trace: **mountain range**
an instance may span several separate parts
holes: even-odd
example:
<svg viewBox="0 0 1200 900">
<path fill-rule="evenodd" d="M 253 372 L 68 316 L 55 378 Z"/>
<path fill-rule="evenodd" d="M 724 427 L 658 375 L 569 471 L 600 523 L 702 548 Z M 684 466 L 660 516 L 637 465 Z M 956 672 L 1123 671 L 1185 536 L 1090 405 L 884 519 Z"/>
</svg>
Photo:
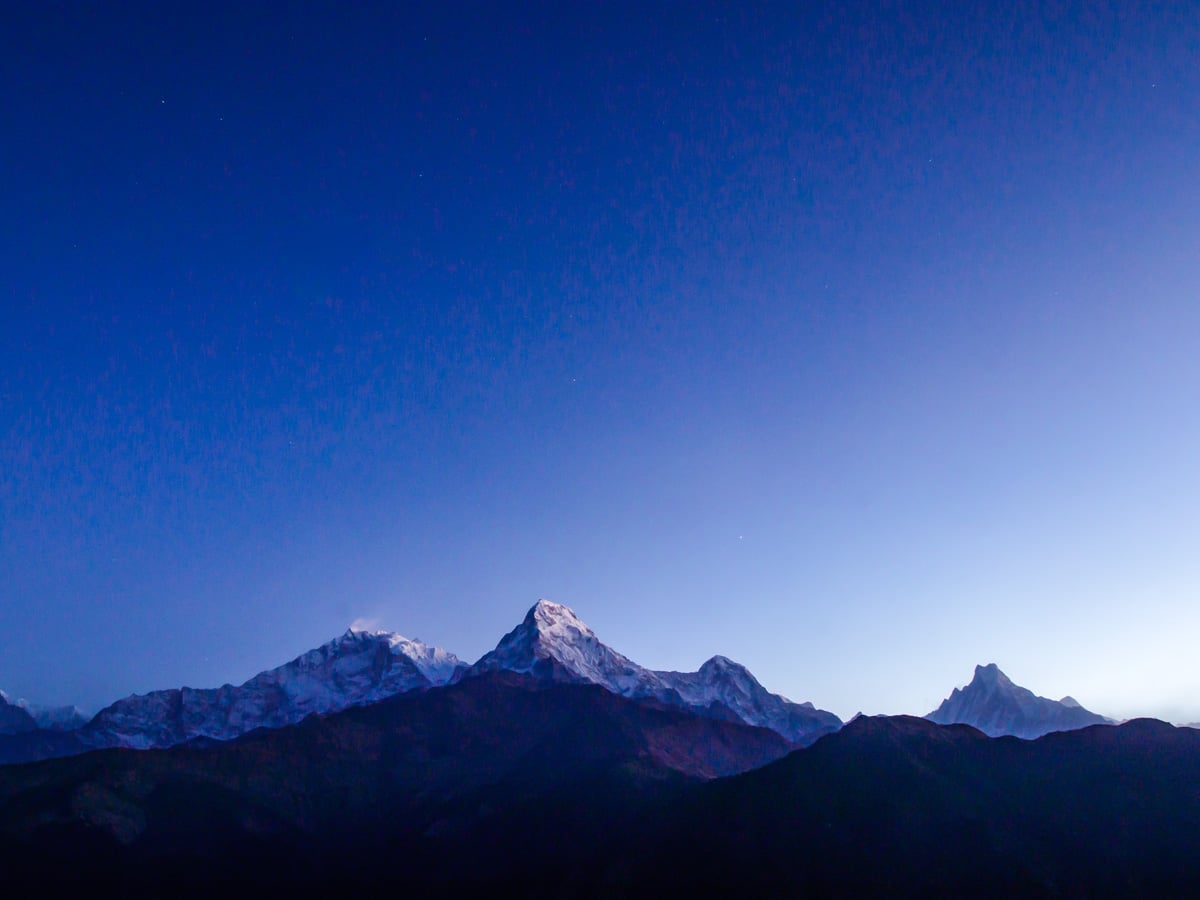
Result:
<svg viewBox="0 0 1200 900">
<path fill-rule="evenodd" d="M 225 740 L 261 727 L 275 728 L 294 723 L 313 713 L 325 713 L 374 702 L 402 693 L 447 683 L 462 663 L 453 654 L 395 634 L 349 630 L 345 634 L 273 670 L 262 672 L 241 685 L 201 690 L 186 688 L 158 691 L 123 699 L 102 710 L 81 731 L 82 740 L 91 747 L 117 746 L 143 749 L 170 746 L 198 738 Z"/>
<path fill-rule="evenodd" d="M 543 682 L 598 685 L 619 696 L 683 710 L 709 718 L 768 728 L 796 746 L 805 746 L 842 727 L 839 717 L 808 702 L 797 703 L 765 689 L 745 667 L 723 656 L 714 656 L 693 672 L 657 671 L 641 666 L 607 645 L 568 607 L 540 599 L 514 629 L 472 666 L 464 663 L 452 653 L 394 633 L 353 629 L 277 668 L 262 672 L 241 685 L 207 689 L 178 688 L 131 696 L 111 704 L 87 722 L 75 708 L 41 711 L 0 695 L 0 763 L 64 756 L 107 747 L 154 749 L 188 743 L 229 740 L 259 728 L 281 728 L 315 714 L 325 715 L 409 692 L 427 690 L 498 671 L 521 672 Z M 994 664 L 977 667 L 971 684 L 956 690 L 926 718 L 940 724 L 967 723 L 990 735 L 1012 734 L 1024 738 L 1111 721 L 1084 709 L 1070 698 L 1051 701 L 1013 684 Z"/>
<path fill-rule="evenodd" d="M 693 673 L 648 670 L 600 642 L 594 633 L 570 608 L 541 599 L 531 608 L 522 623 L 502 638 L 497 647 L 479 660 L 465 675 L 501 670 L 529 673 L 550 681 L 598 684 L 623 697 L 653 700 L 713 717 L 770 728 L 796 744 L 807 744 L 841 727 L 841 720 L 833 713 L 815 708 L 811 702 L 797 703 L 767 691 L 745 667 L 722 656 L 714 656 Z"/>
<path fill-rule="evenodd" d="M 0 694 L 0 760 L 38 759 L 26 765 L 0 765 L 0 871 L 19 894 L 66 886 L 97 896 L 209 896 L 233 883 L 244 893 L 326 896 L 358 889 L 496 891 L 523 896 L 643 896 L 649 893 L 838 896 L 1039 896 L 1191 894 L 1200 884 L 1200 731 L 1145 719 L 1114 725 L 1069 699 L 1050 701 L 1014 684 L 994 664 L 977 667 L 973 680 L 926 717 L 858 716 L 844 726 L 832 714 L 766 691 L 743 666 L 717 655 L 689 674 L 646 669 L 606 645 L 568 607 L 542 601 L 473 666 L 442 650 L 392 634 L 354 630 L 238 687 L 161 691 L 116 702 L 82 728 L 54 731 Z"/>
<path fill-rule="evenodd" d="M 260 729 L 231 741 L 147 751 L 112 749 L 0 769 L 0 865 L 7 887 L 27 894 L 67 882 L 91 896 L 209 896 L 234 884 L 241 893 L 323 896 L 360 889 L 493 891 L 518 896 L 774 895 L 835 896 L 1182 896 L 1200 884 L 1200 732 L 1148 720 L 1055 733 L 1033 740 L 988 737 L 974 728 L 909 717 L 863 717 L 801 749 L 771 730 L 716 719 L 655 701 L 624 698 L 600 686 L 498 670 L 275 729 Z"/>
</svg>

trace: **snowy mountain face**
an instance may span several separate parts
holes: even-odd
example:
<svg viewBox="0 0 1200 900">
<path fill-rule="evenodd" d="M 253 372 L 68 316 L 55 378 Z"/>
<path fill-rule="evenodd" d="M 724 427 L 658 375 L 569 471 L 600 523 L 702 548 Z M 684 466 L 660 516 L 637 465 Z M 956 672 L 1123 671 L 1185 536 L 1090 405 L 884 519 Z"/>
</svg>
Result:
<svg viewBox="0 0 1200 900">
<path fill-rule="evenodd" d="M 19 734 L 36 730 L 38 726 L 33 717 L 19 705 L 11 702 L 6 694 L 0 691 L 0 735 L 8 735 Z"/>
<path fill-rule="evenodd" d="M 1037 696 L 1027 689 L 1014 684 L 995 664 L 976 667 L 973 680 L 966 687 L 954 690 L 946 700 L 925 718 L 937 724 L 968 724 L 991 736 L 1011 735 L 1031 740 L 1049 732 L 1073 730 L 1096 724 L 1112 724 L 1111 720 L 1085 709 L 1069 696 L 1057 701 Z"/>
<path fill-rule="evenodd" d="M 140 748 L 166 747 L 196 738 L 231 739 L 259 727 L 274 728 L 297 722 L 313 713 L 326 713 L 378 701 L 397 694 L 447 683 L 460 663 L 452 654 L 394 634 L 352 630 L 280 667 L 263 672 L 239 686 L 226 685 L 216 689 L 173 689 L 128 697 L 102 710 L 79 734 L 89 745 Z"/>
<path fill-rule="evenodd" d="M 542 679 L 560 682 L 598 684 L 623 697 L 652 698 L 678 705 L 678 698 L 654 673 L 642 667 L 600 642 L 590 628 L 567 607 L 541 600 L 528 613 L 522 623 L 502 638 L 497 647 L 479 660 L 471 669 L 475 672 L 503 670 L 532 674 Z"/>
<path fill-rule="evenodd" d="M 687 705 L 694 707 L 723 707 L 732 711 L 741 721 L 769 728 L 795 742 L 810 742 L 820 736 L 841 729 L 841 720 L 833 713 L 815 708 L 811 702 L 795 703 L 780 695 L 767 691 L 745 667 L 722 656 L 714 656 L 693 673 L 661 672 L 655 673 L 677 691 Z"/>
<path fill-rule="evenodd" d="M 480 659 L 469 671 L 479 673 L 503 669 L 530 674 L 551 681 L 598 684 L 623 697 L 654 700 L 710 716 L 770 728 L 793 742 L 810 743 L 821 735 L 837 730 L 842 724 L 834 714 L 814 708 L 811 703 L 797 704 L 764 689 L 746 668 L 721 656 L 711 658 L 695 673 L 663 672 L 646 669 L 600 642 L 592 630 L 567 607 L 541 599 L 518 626 L 506 635 L 495 649 Z"/>
</svg>

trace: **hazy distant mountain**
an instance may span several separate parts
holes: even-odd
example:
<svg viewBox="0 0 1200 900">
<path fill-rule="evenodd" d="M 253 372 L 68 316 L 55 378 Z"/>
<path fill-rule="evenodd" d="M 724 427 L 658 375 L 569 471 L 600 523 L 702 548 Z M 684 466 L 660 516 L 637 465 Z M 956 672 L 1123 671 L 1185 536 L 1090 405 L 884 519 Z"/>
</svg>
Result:
<svg viewBox="0 0 1200 900">
<path fill-rule="evenodd" d="M 88 716 L 75 706 L 49 707 L 32 704 L 24 699 L 12 700 L 4 691 L 0 690 L 0 736 L 23 734 L 39 729 L 50 731 L 69 731 L 80 727 L 88 722 Z"/>
<path fill-rule="evenodd" d="M 567 607 L 541 599 L 531 608 L 524 620 L 469 670 L 474 673 L 502 670 L 529 673 L 546 680 L 598 684 L 623 697 L 652 700 L 689 709 L 714 718 L 724 718 L 769 728 L 796 743 L 808 743 L 841 727 L 841 720 L 832 713 L 815 708 L 811 703 L 795 703 L 765 690 L 745 667 L 722 656 L 713 657 L 694 673 L 665 672 L 646 669 L 606 645 Z"/>
<path fill-rule="evenodd" d="M 34 731 L 38 726 L 33 717 L 24 709 L 20 706 L 11 702 L 6 694 L 0 691 L 0 735 L 14 735 Z"/>
<path fill-rule="evenodd" d="M 1072 730 L 1096 724 L 1111 724 L 1111 720 L 1084 708 L 1069 696 L 1057 701 L 1041 697 L 1015 684 L 994 664 L 976 667 L 973 679 L 966 687 L 954 690 L 946 700 L 925 718 L 939 724 L 968 724 L 991 736 L 1010 735 L 1030 739 L 1052 732 Z"/>
<path fill-rule="evenodd" d="M 32 716 L 39 728 L 50 731 L 70 731 L 81 727 L 87 723 L 90 717 L 78 707 L 73 705 L 68 706 L 50 707 L 32 704 L 24 700 L 18 700 L 16 704 Z"/>
<path fill-rule="evenodd" d="M 209 689 L 183 688 L 157 691 L 120 700 L 101 711 L 78 733 L 83 741 L 94 747 L 162 748 L 199 738 L 226 740 L 260 727 L 274 728 L 294 723 L 313 713 L 327 713 L 448 682 L 460 663 L 453 654 L 392 633 L 349 630 L 344 635 L 275 669 L 265 671 L 241 685 Z"/>
<path fill-rule="evenodd" d="M 689 708 L 710 710 L 721 707 L 731 710 L 744 722 L 770 728 L 797 743 L 808 744 L 825 734 L 838 730 L 843 723 L 835 714 L 815 707 L 811 702 L 796 703 L 766 690 L 745 667 L 723 656 L 714 656 L 693 673 L 655 672 L 665 683 L 675 689 Z"/>
<path fill-rule="evenodd" d="M 91 749 L 80 737 L 79 729 L 63 730 L 36 728 L 35 729 L 13 734 L 0 733 L 0 765 L 19 763 L 50 759 L 84 753 Z"/>
</svg>

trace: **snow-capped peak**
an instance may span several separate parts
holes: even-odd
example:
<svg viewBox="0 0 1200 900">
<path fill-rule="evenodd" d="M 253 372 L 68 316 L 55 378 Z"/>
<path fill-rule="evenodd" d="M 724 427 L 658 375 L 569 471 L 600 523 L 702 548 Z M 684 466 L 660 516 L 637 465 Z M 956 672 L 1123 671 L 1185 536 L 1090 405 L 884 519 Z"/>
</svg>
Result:
<svg viewBox="0 0 1200 900">
<path fill-rule="evenodd" d="M 36 721 L 38 728 L 54 731 L 69 731 L 84 726 L 89 719 L 89 715 L 77 706 L 71 705 L 67 706 L 49 707 L 31 703 L 24 699 L 17 699 L 15 705 L 25 710 Z"/>
<path fill-rule="evenodd" d="M 546 680 L 595 683 L 624 696 L 658 696 L 662 687 L 652 683 L 651 673 L 600 642 L 592 630 L 568 607 L 540 599 L 530 610 L 519 625 L 503 637 L 495 649 L 484 656 L 471 668 L 475 673 L 500 669 L 533 674 Z"/>
<path fill-rule="evenodd" d="M 400 653 L 411 659 L 418 669 L 434 685 L 442 685 L 450 681 L 456 669 L 463 665 L 460 659 L 452 653 L 441 648 L 428 645 L 416 639 L 410 639 L 395 633 L 387 634 L 387 640 L 393 653 Z"/>
<path fill-rule="evenodd" d="M 581 638 L 595 638 L 594 632 L 568 607 L 540 598 L 526 615 L 523 624 L 536 628 L 542 635 L 568 640 L 577 640 Z"/>
<path fill-rule="evenodd" d="M 745 667 L 725 657 L 715 655 L 694 673 L 662 672 L 644 668 L 601 642 L 587 625 L 567 606 L 540 599 L 529 611 L 523 621 L 472 667 L 471 672 L 480 673 L 500 669 L 533 674 L 543 680 L 593 683 L 625 697 L 649 699 L 719 717 L 772 728 L 792 740 L 803 741 L 837 729 L 841 723 L 834 714 L 814 709 L 811 704 L 795 704 L 763 688 Z"/>
<path fill-rule="evenodd" d="M 80 733 L 94 746 L 165 747 L 198 737 L 230 739 L 258 727 L 278 727 L 296 722 L 313 713 L 326 713 L 381 700 L 398 694 L 448 683 L 459 662 L 453 654 L 389 632 L 372 632 L 353 629 L 275 669 L 262 672 L 241 685 L 209 689 L 175 689 L 126 698 L 101 711 Z"/>
<path fill-rule="evenodd" d="M 698 683 L 702 684 L 709 690 L 721 687 L 727 695 L 731 691 L 746 695 L 753 694 L 756 688 L 762 690 L 761 686 L 746 667 L 724 656 L 716 655 L 702 664 L 696 675 Z"/>
<path fill-rule="evenodd" d="M 411 639 L 401 634 L 384 630 L 375 630 L 352 626 L 343 635 L 326 645 L 332 648 L 355 643 L 377 643 L 386 645 L 394 656 L 402 656 L 410 660 L 430 683 L 435 686 L 449 683 L 456 669 L 464 664 L 454 654 L 441 648 L 428 645 L 418 639 Z M 317 653 L 319 649 L 309 653 Z"/>
<path fill-rule="evenodd" d="M 710 683 L 722 682 L 746 686 L 759 684 L 748 669 L 743 665 L 724 656 L 716 655 L 702 664 L 697 674 L 701 676 Z"/>
</svg>

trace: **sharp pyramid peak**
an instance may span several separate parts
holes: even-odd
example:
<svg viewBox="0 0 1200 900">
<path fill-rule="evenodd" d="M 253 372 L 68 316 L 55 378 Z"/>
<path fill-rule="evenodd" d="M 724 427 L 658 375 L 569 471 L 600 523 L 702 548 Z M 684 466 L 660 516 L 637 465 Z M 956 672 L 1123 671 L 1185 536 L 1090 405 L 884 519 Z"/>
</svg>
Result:
<svg viewBox="0 0 1200 900">
<path fill-rule="evenodd" d="M 540 598 L 530 609 L 525 618 L 525 624 L 533 627 L 540 631 L 550 631 L 554 632 L 576 630 L 584 634 L 591 635 L 592 631 L 578 616 L 570 607 Z"/>
<path fill-rule="evenodd" d="M 532 616 L 537 615 L 564 616 L 577 617 L 576 613 L 569 607 L 543 598 L 538 600 L 531 608 L 528 615 Z"/>
<path fill-rule="evenodd" d="M 998 666 L 995 662 L 976 666 L 972 683 L 988 686 L 1013 687 L 1013 683 Z"/>
</svg>

